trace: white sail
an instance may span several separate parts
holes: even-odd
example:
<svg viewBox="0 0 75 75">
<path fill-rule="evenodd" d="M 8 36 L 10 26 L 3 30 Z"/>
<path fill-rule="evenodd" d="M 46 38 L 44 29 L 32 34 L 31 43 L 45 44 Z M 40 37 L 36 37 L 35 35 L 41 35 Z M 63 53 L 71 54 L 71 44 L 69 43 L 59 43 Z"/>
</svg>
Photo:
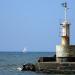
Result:
<svg viewBox="0 0 75 75">
<path fill-rule="evenodd" d="M 21 51 L 23 52 L 27 52 L 27 48 L 25 48 Z"/>
</svg>

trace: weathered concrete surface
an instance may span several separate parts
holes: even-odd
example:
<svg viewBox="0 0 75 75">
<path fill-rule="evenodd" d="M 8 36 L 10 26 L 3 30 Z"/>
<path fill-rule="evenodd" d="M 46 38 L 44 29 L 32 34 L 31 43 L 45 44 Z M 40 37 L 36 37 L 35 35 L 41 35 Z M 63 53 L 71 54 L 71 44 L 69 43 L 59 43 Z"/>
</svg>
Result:
<svg viewBox="0 0 75 75">
<path fill-rule="evenodd" d="M 38 62 L 40 63 L 36 63 L 35 67 L 36 65 L 36 70 L 39 72 L 52 73 L 68 73 L 66 74 L 71 73 L 75 73 L 75 62 L 65 62 L 61 63 L 55 62 Z"/>
</svg>

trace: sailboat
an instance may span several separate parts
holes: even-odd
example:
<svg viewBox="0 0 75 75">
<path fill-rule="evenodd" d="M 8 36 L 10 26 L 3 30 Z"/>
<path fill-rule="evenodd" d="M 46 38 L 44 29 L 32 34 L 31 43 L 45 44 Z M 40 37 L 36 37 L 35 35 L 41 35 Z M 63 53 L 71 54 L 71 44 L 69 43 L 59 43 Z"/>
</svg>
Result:
<svg viewBox="0 0 75 75">
<path fill-rule="evenodd" d="M 25 48 L 21 51 L 24 53 L 27 52 L 27 48 Z"/>
</svg>

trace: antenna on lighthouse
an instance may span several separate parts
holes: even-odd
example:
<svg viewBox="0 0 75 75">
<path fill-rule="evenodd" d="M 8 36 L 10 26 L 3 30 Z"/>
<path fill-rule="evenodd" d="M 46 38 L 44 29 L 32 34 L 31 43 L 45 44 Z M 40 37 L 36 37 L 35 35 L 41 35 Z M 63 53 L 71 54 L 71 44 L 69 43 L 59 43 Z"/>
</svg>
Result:
<svg viewBox="0 0 75 75">
<path fill-rule="evenodd" d="M 67 20 L 67 11 L 68 9 L 67 2 L 63 3 L 62 2 L 62 6 L 64 7 L 64 18 L 66 22 Z"/>
</svg>

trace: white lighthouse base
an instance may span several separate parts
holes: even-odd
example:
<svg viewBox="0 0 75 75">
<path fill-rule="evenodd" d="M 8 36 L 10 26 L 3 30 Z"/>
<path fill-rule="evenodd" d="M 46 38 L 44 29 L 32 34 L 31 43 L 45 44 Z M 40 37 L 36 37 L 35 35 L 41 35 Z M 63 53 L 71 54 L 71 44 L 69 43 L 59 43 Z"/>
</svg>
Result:
<svg viewBox="0 0 75 75">
<path fill-rule="evenodd" d="M 69 58 L 71 57 L 75 57 L 75 45 L 66 46 L 58 45 L 56 47 L 56 58 L 57 62 L 69 62 Z"/>
</svg>

